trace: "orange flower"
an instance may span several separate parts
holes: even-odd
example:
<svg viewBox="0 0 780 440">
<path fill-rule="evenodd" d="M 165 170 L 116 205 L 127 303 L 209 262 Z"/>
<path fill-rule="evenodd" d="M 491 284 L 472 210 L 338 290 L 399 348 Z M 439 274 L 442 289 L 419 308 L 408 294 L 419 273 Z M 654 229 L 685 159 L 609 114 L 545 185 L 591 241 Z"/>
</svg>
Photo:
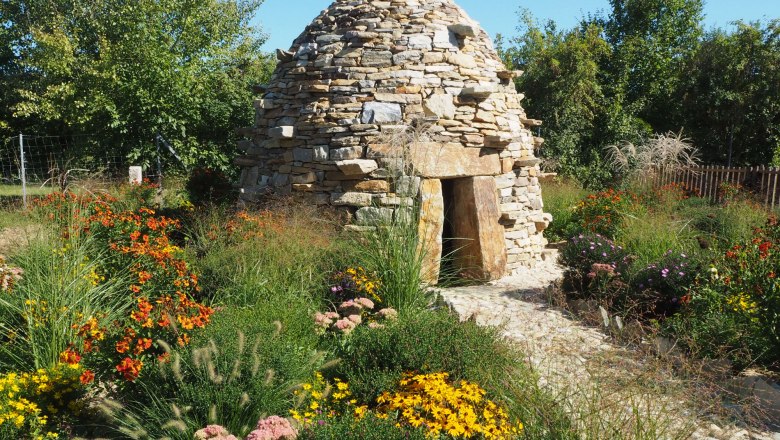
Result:
<svg viewBox="0 0 780 440">
<path fill-rule="evenodd" d="M 139 355 L 150 348 L 152 344 L 152 340 L 148 338 L 141 338 L 137 340 L 136 346 L 133 352 L 137 355 Z"/>
<path fill-rule="evenodd" d="M 87 385 L 93 382 L 95 378 L 95 376 L 93 372 L 89 370 L 85 370 L 80 376 L 80 381 L 83 385 Z"/>
<path fill-rule="evenodd" d="M 81 356 L 77 353 L 71 348 L 70 348 L 60 354 L 59 358 L 60 362 L 70 365 L 77 365 L 81 360 Z"/>
<path fill-rule="evenodd" d="M 127 352 L 128 351 L 130 347 L 129 342 L 126 338 L 122 340 L 117 342 L 115 347 L 117 352 L 122 354 Z"/>
<path fill-rule="evenodd" d="M 123 376 L 125 380 L 132 382 L 136 380 L 140 374 L 143 367 L 143 362 L 140 360 L 134 360 L 126 356 L 115 369 Z"/>
</svg>

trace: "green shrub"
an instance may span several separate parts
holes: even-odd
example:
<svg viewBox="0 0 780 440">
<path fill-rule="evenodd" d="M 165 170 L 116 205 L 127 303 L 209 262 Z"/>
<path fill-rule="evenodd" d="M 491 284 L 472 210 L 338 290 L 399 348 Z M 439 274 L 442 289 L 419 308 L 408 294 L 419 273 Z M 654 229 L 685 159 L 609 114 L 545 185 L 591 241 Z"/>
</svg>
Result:
<svg viewBox="0 0 780 440">
<path fill-rule="evenodd" d="M 499 328 L 478 326 L 474 321 L 461 322 L 451 314 L 442 310 L 421 312 L 415 315 L 403 315 L 399 321 L 384 328 L 374 329 L 359 327 L 351 336 L 348 343 L 336 350 L 341 363 L 330 373 L 347 381 L 356 400 L 372 405 L 383 391 L 393 392 L 405 372 L 429 373 L 448 372 L 452 381 L 467 380 L 481 385 L 495 401 L 506 405 L 513 420 L 522 420 L 526 439 L 577 439 L 568 418 L 560 405 L 538 386 L 537 377 L 527 368 L 522 354 L 503 339 Z"/>
<path fill-rule="evenodd" d="M 323 425 L 304 428 L 299 433 L 298 440 L 426 440 L 425 430 L 412 430 L 408 428 L 403 429 L 396 427 L 393 421 L 379 419 L 369 414 L 360 420 L 356 420 L 352 417 L 343 417 L 331 420 Z"/>
<path fill-rule="evenodd" d="M 222 171 L 218 169 L 208 168 L 196 168 L 191 173 L 185 185 L 190 202 L 197 206 L 228 204 L 234 202 L 236 194 L 232 183 L 226 174 Z"/>
<path fill-rule="evenodd" d="M 614 239 L 616 232 L 622 227 L 624 216 L 638 210 L 642 210 L 641 200 L 638 195 L 630 191 L 609 189 L 598 193 L 588 195 L 577 204 L 573 213 L 572 220 L 579 225 L 580 232 L 590 232 L 599 234 Z"/>
</svg>

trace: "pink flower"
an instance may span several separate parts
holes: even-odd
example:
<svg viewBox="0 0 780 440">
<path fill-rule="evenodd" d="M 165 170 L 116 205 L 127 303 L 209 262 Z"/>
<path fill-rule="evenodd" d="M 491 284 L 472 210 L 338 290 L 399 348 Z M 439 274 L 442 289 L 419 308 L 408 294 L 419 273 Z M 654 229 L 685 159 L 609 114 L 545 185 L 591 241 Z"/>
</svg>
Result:
<svg viewBox="0 0 780 440">
<path fill-rule="evenodd" d="M 319 312 L 317 312 L 314 317 L 315 321 L 315 325 L 323 329 L 327 329 L 333 322 L 333 320 L 326 315 Z"/>
<path fill-rule="evenodd" d="M 346 334 L 350 333 L 354 328 L 355 328 L 356 324 L 348 319 L 339 319 L 334 325 L 334 327 L 339 330 Z"/>
<path fill-rule="evenodd" d="M 356 325 L 358 325 L 362 323 L 362 319 L 360 315 L 351 315 L 347 317 L 348 320 L 352 322 Z"/>
<path fill-rule="evenodd" d="M 368 327 L 372 329 L 376 329 L 382 328 L 386 327 L 382 324 L 373 321 L 368 323 Z"/>
<path fill-rule="evenodd" d="M 354 300 L 348 300 L 340 305 L 339 308 L 345 315 L 359 314 L 364 307 L 363 305 L 359 303 Z"/>
<path fill-rule="evenodd" d="M 246 440 L 293 440 L 297 438 L 298 433 L 296 429 L 292 427 L 290 423 L 287 419 L 277 416 L 271 416 L 258 422 L 256 429 L 250 433 Z"/>
<path fill-rule="evenodd" d="M 330 319 L 339 319 L 340 317 L 340 315 L 336 312 L 329 311 L 331 312 L 325 312 L 325 316 Z"/>
<path fill-rule="evenodd" d="M 390 320 L 396 320 L 398 316 L 398 313 L 395 309 L 391 308 L 384 308 L 386 309 L 381 309 L 378 313 L 379 316 L 385 319 Z"/>
<path fill-rule="evenodd" d="M 367 309 L 372 310 L 374 309 L 375 305 L 373 301 L 368 298 L 361 297 L 354 300 L 355 303 L 359 304 Z"/>
<path fill-rule="evenodd" d="M 208 425 L 207 427 L 200 430 L 195 433 L 195 440 L 238 440 L 235 436 L 231 435 L 225 428 L 219 425 Z"/>
</svg>

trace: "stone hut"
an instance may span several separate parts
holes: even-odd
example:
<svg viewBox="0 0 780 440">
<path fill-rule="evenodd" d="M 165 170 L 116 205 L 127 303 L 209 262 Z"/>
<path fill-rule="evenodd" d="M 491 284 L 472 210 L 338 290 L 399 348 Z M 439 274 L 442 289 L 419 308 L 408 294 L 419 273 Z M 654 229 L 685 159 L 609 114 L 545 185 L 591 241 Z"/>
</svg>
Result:
<svg viewBox="0 0 780 440">
<path fill-rule="evenodd" d="M 487 33 L 451 0 L 337 0 L 317 17 L 294 42 L 289 51 L 277 50 L 278 65 L 268 85 L 260 87 L 255 126 L 241 130 L 247 139 L 238 145 L 244 154 L 235 161 L 241 168 L 242 199 L 253 202 L 269 192 L 302 195 L 313 203 L 343 207 L 352 218 L 352 229 L 360 230 L 408 211 L 410 206 L 420 209 L 420 232 L 428 246 L 429 278 L 436 279 L 442 252 L 454 251 L 456 267 L 477 278 L 495 279 L 539 260 L 546 241 L 541 234 L 552 218 L 543 212 L 538 161 L 533 154 L 544 140 L 533 136 L 531 129 L 542 122 L 527 118 L 521 106 L 523 95 L 516 92 L 513 80 L 520 72 L 508 71 L 500 60 Z M 418 133 L 400 146 L 391 141 L 408 132 Z"/>
</svg>

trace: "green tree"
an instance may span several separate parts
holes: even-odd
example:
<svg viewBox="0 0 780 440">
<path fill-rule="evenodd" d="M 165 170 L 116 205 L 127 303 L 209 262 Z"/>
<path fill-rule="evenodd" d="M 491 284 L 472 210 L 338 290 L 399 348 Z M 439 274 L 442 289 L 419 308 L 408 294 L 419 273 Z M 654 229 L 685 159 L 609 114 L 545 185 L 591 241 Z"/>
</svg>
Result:
<svg viewBox="0 0 780 440">
<path fill-rule="evenodd" d="M 263 0 L 13 0 L 0 3 L 2 30 L 0 36 L 6 44 L 0 51 L 0 71 L 4 72 L 2 101 L 4 118 L 0 129 L 51 134 L 91 134 L 114 150 L 137 160 L 150 160 L 155 133 L 161 133 L 173 143 L 187 164 L 227 165 L 234 154 L 235 127 L 251 124 L 253 114 L 251 85 L 262 82 L 274 64 L 259 49 L 264 37 L 249 24 Z"/>
<path fill-rule="evenodd" d="M 685 62 L 695 53 L 702 35 L 703 0 L 609 0 L 613 10 L 608 17 L 596 19 L 605 28 L 605 37 L 614 52 L 603 67 L 610 88 L 609 95 L 613 101 L 621 104 L 624 112 L 638 117 L 645 121 L 657 132 L 679 130 L 681 122 L 670 120 L 670 111 L 675 110 L 679 104 L 672 99 L 684 74 Z"/>
<path fill-rule="evenodd" d="M 612 49 L 603 37 L 603 31 L 599 24 L 585 21 L 579 28 L 561 32 L 552 21 L 541 27 L 526 10 L 522 15 L 519 37 L 512 40 L 512 46 L 504 48 L 506 43 L 500 38 L 497 42 L 500 54 L 509 67 L 525 71 L 517 81 L 518 89 L 525 94 L 524 107 L 529 114 L 544 121 L 543 134 L 546 140 L 542 152 L 542 157 L 555 160 L 558 172 L 575 177 L 587 185 L 596 186 L 609 178 L 609 171 L 604 167 L 599 148 L 616 141 L 615 136 L 629 136 L 634 139 L 636 135 L 630 136 L 632 122 L 621 120 L 622 115 L 606 97 L 601 67 L 612 54 Z"/>
<path fill-rule="evenodd" d="M 685 122 L 687 131 L 696 141 L 708 162 L 748 165 L 769 164 L 777 153 L 780 142 L 780 20 L 774 20 L 764 27 L 759 23 L 736 23 L 736 31 L 731 33 L 718 29 L 707 34 L 696 54 L 687 60 L 685 79 L 676 96 L 682 105 L 681 117 Z"/>
</svg>

